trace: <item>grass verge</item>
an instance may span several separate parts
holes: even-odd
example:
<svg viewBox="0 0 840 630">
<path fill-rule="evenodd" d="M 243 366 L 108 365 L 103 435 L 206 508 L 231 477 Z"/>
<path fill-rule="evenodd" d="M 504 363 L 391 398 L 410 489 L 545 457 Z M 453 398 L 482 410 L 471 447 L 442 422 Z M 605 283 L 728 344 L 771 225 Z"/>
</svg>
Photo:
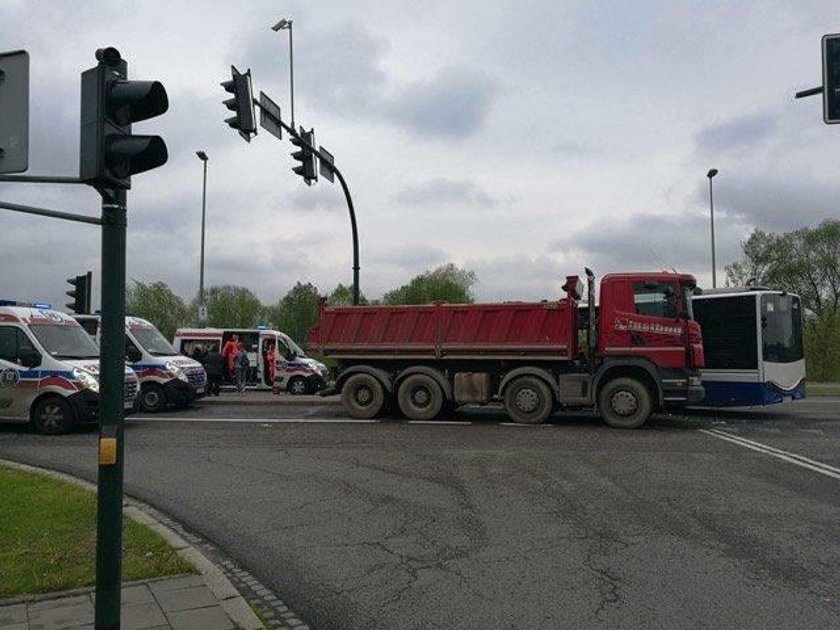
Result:
<svg viewBox="0 0 840 630">
<path fill-rule="evenodd" d="M 0 467 L 0 597 L 58 591 L 94 585 L 95 581 L 96 514 L 96 496 L 90 491 L 37 474 Z M 196 572 L 192 566 L 177 555 L 158 534 L 129 519 L 123 519 L 123 538 L 122 576 L 125 581 Z"/>
<path fill-rule="evenodd" d="M 808 397 L 809 396 L 840 396 L 840 383 L 823 383 L 807 382 L 806 387 Z"/>
</svg>

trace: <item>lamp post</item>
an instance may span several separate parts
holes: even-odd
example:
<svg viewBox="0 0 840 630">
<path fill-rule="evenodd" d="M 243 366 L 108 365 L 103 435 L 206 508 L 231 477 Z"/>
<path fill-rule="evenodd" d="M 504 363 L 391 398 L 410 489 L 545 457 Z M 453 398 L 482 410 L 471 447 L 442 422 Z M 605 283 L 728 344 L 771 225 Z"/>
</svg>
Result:
<svg viewBox="0 0 840 630">
<path fill-rule="evenodd" d="M 295 129 L 294 102 L 294 83 L 293 60 L 293 23 L 291 19 L 283 18 L 271 28 L 277 33 L 281 30 L 288 30 L 289 34 L 290 78 L 290 93 L 291 115 L 291 127 Z"/>
<path fill-rule="evenodd" d="M 198 316 L 198 321 L 199 325 L 205 325 L 207 317 L 206 307 L 204 299 L 204 273 L 205 251 L 205 230 L 206 208 L 207 167 L 208 157 L 204 151 L 199 150 L 195 153 L 203 163 L 203 179 L 202 202 L 201 237 L 200 264 L 200 270 Z"/>
<path fill-rule="evenodd" d="M 714 214 L 713 195 L 713 185 L 712 181 L 719 171 L 713 168 L 708 171 L 707 176 L 709 180 L 710 217 L 711 231 L 711 250 L 712 272 L 712 280 L 713 288 L 716 288 L 716 267 L 715 244 Z"/>
</svg>

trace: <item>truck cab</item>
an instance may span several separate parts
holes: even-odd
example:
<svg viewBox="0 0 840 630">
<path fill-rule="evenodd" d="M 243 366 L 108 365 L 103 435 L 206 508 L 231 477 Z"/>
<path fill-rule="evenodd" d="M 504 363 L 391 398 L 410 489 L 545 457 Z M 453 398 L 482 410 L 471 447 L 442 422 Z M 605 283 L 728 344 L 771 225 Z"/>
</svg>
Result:
<svg viewBox="0 0 840 630">
<path fill-rule="evenodd" d="M 99 387 L 99 348 L 72 317 L 43 305 L 28 305 L 7 301 L 0 309 L 0 420 L 16 422 L 30 422 L 40 433 L 51 434 L 65 433 L 77 425 L 97 423 L 98 417 Z M 125 367 L 125 412 L 132 410 L 138 391 L 139 382 L 133 371 Z"/>
<path fill-rule="evenodd" d="M 189 357 L 178 354 L 172 346 L 151 322 L 138 317 L 128 316 L 125 321 L 126 361 L 139 378 L 140 390 L 137 403 L 140 410 L 146 412 L 158 412 L 170 405 L 182 408 L 205 396 L 207 381 L 206 373 L 201 363 Z M 75 315 L 74 317 L 91 336 L 98 341 L 100 333 L 100 315 Z"/>
</svg>

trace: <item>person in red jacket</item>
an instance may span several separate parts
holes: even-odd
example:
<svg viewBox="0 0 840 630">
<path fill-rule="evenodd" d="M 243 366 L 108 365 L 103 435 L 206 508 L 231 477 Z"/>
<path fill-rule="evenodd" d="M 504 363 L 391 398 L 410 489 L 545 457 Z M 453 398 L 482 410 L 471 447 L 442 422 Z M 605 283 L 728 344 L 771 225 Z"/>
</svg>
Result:
<svg viewBox="0 0 840 630">
<path fill-rule="evenodd" d="M 225 361 L 225 365 L 227 372 L 228 379 L 233 382 L 234 378 L 234 357 L 238 348 L 239 342 L 238 335 L 234 334 L 224 343 L 221 354 Z"/>
</svg>

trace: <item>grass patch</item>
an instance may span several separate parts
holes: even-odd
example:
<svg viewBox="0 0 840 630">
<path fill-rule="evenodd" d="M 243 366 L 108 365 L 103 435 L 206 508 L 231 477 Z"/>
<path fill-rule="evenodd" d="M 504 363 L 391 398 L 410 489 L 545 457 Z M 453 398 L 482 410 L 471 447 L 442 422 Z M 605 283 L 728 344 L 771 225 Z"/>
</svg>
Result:
<svg viewBox="0 0 840 630">
<path fill-rule="evenodd" d="M 0 597 L 65 590 L 93 585 L 95 581 L 96 516 L 96 495 L 90 491 L 37 474 L 0 467 L 0 591 Z M 193 567 L 177 555 L 160 536 L 143 526 L 125 517 L 123 525 L 122 577 L 125 581 L 195 572 Z"/>
<path fill-rule="evenodd" d="M 807 382 L 806 386 L 807 396 L 840 396 L 840 383 L 823 383 Z"/>
</svg>

